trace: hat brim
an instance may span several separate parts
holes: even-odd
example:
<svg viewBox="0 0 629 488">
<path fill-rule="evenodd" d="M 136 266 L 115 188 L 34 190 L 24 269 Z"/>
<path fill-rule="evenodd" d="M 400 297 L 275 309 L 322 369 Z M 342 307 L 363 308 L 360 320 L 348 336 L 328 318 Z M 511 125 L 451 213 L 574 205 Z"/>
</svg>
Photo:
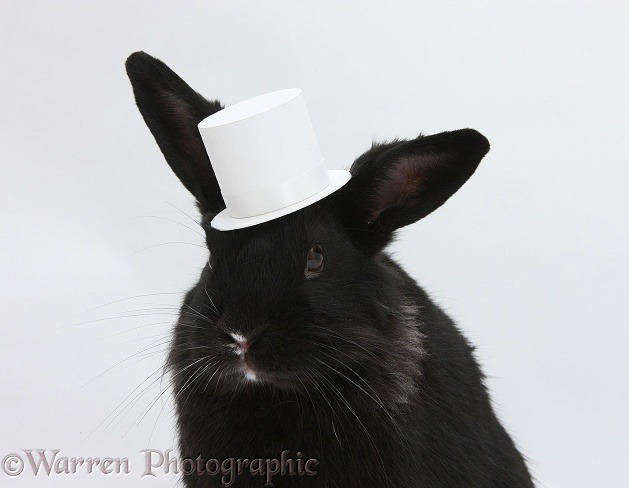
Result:
<svg viewBox="0 0 629 488">
<path fill-rule="evenodd" d="M 306 207 L 322 199 L 338 190 L 348 182 L 351 177 L 351 172 L 344 170 L 327 170 L 331 181 L 323 190 L 303 200 L 296 203 L 271 212 L 249 217 L 237 218 L 230 216 L 226 209 L 217 214 L 211 222 L 211 226 L 216 229 L 222 231 L 226 231 L 239 229 L 256 225 L 276 219 L 289 214 Z"/>
</svg>

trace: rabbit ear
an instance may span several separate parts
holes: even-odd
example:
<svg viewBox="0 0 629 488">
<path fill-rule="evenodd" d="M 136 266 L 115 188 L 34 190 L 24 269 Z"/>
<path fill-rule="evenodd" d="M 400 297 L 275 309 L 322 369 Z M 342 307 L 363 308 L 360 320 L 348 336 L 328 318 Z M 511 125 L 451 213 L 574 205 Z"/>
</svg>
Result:
<svg viewBox="0 0 629 488">
<path fill-rule="evenodd" d="M 419 220 L 440 206 L 463 185 L 473 173 L 489 148 L 488 140 L 473 129 L 464 129 L 427 136 L 421 136 L 411 141 L 400 141 L 374 146 L 355 161 L 351 168 L 352 178 L 342 191 L 344 220 L 347 228 L 357 244 L 368 253 L 377 252 L 389 243 L 395 230 Z"/>
<path fill-rule="evenodd" d="M 175 73 L 162 62 L 143 52 L 136 52 L 126 60 L 126 69 L 132 85 L 137 105 L 146 123 L 170 166 L 184 185 L 196 199 L 201 213 L 209 211 L 216 213 L 225 208 L 216 177 L 210 163 L 197 126 L 200 121 L 223 108 L 218 101 L 209 101 L 193 90 Z"/>
</svg>

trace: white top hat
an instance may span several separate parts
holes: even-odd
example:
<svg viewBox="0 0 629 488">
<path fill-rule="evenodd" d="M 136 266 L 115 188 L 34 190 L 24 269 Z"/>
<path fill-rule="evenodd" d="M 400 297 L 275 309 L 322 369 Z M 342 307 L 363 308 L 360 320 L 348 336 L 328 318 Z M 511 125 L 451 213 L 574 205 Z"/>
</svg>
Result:
<svg viewBox="0 0 629 488">
<path fill-rule="evenodd" d="M 286 89 L 256 97 L 221 110 L 201 121 L 198 126 L 227 207 L 210 222 L 213 228 L 225 231 L 252 226 L 278 218 L 298 210 L 322 199 L 342 187 L 350 178 L 350 172 L 342 170 L 327 170 L 300 89 Z"/>
</svg>

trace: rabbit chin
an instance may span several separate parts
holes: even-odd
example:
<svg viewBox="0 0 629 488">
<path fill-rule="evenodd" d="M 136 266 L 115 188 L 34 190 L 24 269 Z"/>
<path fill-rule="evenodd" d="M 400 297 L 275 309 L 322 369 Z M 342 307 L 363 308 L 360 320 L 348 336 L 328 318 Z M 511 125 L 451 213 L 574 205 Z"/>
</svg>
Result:
<svg viewBox="0 0 629 488">
<path fill-rule="evenodd" d="M 268 389 L 274 389 L 288 391 L 303 390 L 306 382 L 298 377 L 297 373 L 275 371 L 271 372 L 260 366 L 254 365 L 250 362 L 240 358 L 229 368 L 230 374 L 224 375 L 219 381 L 218 388 L 223 391 L 234 390 L 242 391 L 242 388 L 253 391 L 259 388 Z"/>
<path fill-rule="evenodd" d="M 243 363 L 241 368 L 243 373 L 246 380 L 250 382 L 256 382 L 260 381 L 256 372 L 250 367 L 245 363 L 243 361 Z"/>
</svg>

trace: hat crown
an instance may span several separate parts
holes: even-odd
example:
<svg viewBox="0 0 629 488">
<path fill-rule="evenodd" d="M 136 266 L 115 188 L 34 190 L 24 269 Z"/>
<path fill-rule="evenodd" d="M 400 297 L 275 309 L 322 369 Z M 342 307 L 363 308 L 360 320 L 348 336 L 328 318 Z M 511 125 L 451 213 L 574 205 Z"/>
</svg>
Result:
<svg viewBox="0 0 629 488">
<path fill-rule="evenodd" d="M 297 210 L 295 206 L 323 192 L 330 185 L 330 176 L 319 148 L 302 93 L 301 89 L 286 89 L 253 98 L 221 110 L 201 121 L 198 126 L 226 205 L 226 212 L 231 219 L 241 219 L 239 223 L 227 222 L 227 227 L 235 228 L 252 225 L 245 219 L 265 215 L 254 220 L 257 223 Z M 222 215 L 220 220 L 225 221 L 228 217 Z"/>
<path fill-rule="evenodd" d="M 256 97 L 224 109 L 206 118 L 198 125 L 223 195 L 238 195 L 257 190 L 291 179 L 321 163 L 323 160 L 305 104 L 301 89 L 287 89 Z"/>
</svg>

